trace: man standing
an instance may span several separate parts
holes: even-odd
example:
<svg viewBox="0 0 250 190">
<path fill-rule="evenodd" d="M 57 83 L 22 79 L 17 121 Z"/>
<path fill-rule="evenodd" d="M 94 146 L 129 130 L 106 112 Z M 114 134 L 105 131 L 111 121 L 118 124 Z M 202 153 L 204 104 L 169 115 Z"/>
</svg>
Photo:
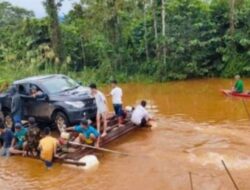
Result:
<svg viewBox="0 0 250 190">
<path fill-rule="evenodd" d="M 22 111 L 22 102 L 21 97 L 19 93 L 16 88 L 13 88 L 13 94 L 14 94 L 12 98 L 11 107 L 11 111 L 13 119 L 15 124 L 17 123 L 21 123 Z"/>
<path fill-rule="evenodd" d="M 149 120 L 151 119 L 148 112 L 145 108 L 147 103 L 146 102 L 145 100 L 142 100 L 140 105 L 138 105 L 132 113 L 131 121 L 136 125 L 143 127 L 148 125 L 149 124 Z"/>
<path fill-rule="evenodd" d="M 117 81 L 115 80 L 113 80 L 111 84 L 112 85 L 112 89 L 109 95 L 107 96 L 112 96 L 112 100 L 113 106 L 115 113 L 118 118 L 118 123 L 119 127 L 125 126 L 123 125 L 122 124 L 122 116 L 123 112 L 122 107 L 122 99 L 123 93 L 121 88 L 119 86 L 118 88 Z"/>
<path fill-rule="evenodd" d="M 108 112 L 107 106 L 107 102 L 105 97 L 102 92 L 100 92 L 97 88 L 96 84 L 92 83 L 93 84 L 90 84 L 91 93 L 95 98 L 97 109 L 96 121 L 97 123 L 97 129 L 100 133 L 101 117 L 103 121 L 103 132 L 101 136 L 103 137 L 107 135 L 106 131 L 107 125 L 107 110 Z"/>
<path fill-rule="evenodd" d="M 38 148 L 40 149 L 40 157 L 43 162 L 44 160 L 45 165 L 48 169 L 52 167 L 53 163 L 53 158 L 56 154 L 57 147 L 58 143 L 57 139 L 51 136 L 51 131 L 49 127 L 46 127 L 44 130 L 45 137 L 40 140 Z"/>
</svg>

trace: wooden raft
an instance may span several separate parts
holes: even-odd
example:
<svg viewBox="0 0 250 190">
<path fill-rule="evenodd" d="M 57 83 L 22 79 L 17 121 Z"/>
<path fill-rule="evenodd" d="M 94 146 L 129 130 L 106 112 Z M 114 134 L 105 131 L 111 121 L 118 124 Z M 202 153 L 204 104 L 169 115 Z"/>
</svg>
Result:
<svg viewBox="0 0 250 190">
<path fill-rule="evenodd" d="M 131 122 L 130 121 L 130 116 L 128 116 L 124 123 L 124 126 L 122 127 L 118 127 L 118 123 L 117 119 L 113 116 L 111 116 L 110 118 L 109 116 L 108 122 L 107 135 L 103 138 L 101 138 L 100 143 L 100 147 L 103 147 L 109 143 L 130 132 L 136 128 L 136 126 Z M 79 146 L 69 145 L 68 148 L 68 150 L 70 149 L 71 151 L 63 151 L 59 153 L 58 153 L 61 159 L 68 160 L 78 160 L 83 157 L 89 154 L 93 154 L 95 151 L 94 149 L 81 147 Z"/>
</svg>

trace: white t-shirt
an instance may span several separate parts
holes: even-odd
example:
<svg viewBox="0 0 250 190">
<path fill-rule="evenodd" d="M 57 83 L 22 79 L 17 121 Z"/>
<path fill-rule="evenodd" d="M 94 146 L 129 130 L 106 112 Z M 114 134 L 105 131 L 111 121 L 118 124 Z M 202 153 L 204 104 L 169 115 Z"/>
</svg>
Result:
<svg viewBox="0 0 250 190">
<path fill-rule="evenodd" d="M 97 108 L 97 112 L 99 113 L 103 113 L 107 111 L 106 99 L 102 92 L 98 91 L 97 92 L 95 96 L 94 95 L 95 99 Z"/>
<path fill-rule="evenodd" d="M 123 96 L 122 89 L 120 87 L 116 87 L 112 89 L 110 93 L 112 96 L 112 103 L 115 104 L 122 104 L 122 94 Z"/>
<path fill-rule="evenodd" d="M 132 113 L 131 121 L 135 124 L 138 125 L 140 125 L 143 118 L 145 118 L 147 120 L 149 119 L 149 115 L 148 111 L 143 107 L 144 106 L 138 105 Z"/>
</svg>

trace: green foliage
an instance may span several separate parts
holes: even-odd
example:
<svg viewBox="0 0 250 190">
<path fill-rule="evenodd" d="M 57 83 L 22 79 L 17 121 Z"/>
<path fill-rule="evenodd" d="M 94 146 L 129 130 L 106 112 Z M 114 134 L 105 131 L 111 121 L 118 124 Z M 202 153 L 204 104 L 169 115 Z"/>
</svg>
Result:
<svg viewBox="0 0 250 190">
<path fill-rule="evenodd" d="M 48 3 L 54 1 L 46 0 L 46 6 L 49 17 L 41 19 L 34 18 L 31 12 L 13 6 L 5 2 L 0 3 L 0 66 L 1 72 L 0 81 L 10 81 L 16 78 L 32 75 L 58 72 L 68 74 L 75 78 L 79 78 L 87 82 L 94 81 L 105 82 L 114 78 L 124 81 L 136 80 L 143 81 L 156 81 L 179 80 L 191 78 L 211 77 L 215 76 L 232 77 L 235 73 L 250 77 L 250 0 L 240 0 L 236 1 L 234 13 L 234 31 L 230 33 L 230 8 L 228 0 L 213 0 L 209 1 L 199 0 L 166 0 L 165 5 L 165 16 L 166 34 L 162 35 L 162 8 L 161 1 L 141 0 L 81 0 L 57 26 L 56 6 L 52 10 Z M 55 48 L 53 44 L 56 31 L 60 33 L 62 39 Z M 63 61 L 58 62 L 59 52 L 63 52 Z M 163 63 L 163 50 L 164 46 L 166 50 L 166 59 Z"/>
</svg>

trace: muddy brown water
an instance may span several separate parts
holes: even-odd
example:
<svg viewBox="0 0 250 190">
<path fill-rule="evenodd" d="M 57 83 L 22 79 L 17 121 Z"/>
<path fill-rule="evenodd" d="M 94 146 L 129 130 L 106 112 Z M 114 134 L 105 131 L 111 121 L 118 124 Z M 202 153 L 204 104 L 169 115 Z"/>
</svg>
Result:
<svg viewBox="0 0 250 190">
<path fill-rule="evenodd" d="M 159 84 L 129 84 L 121 85 L 124 91 L 124 104 L 132 105 L 143 99 L 148 100 L 150 113 L 158 118 L 158 126 L 152 130 L 144 129 L 133 132 L 110 144 L 107 148 L 135 154 L 139 156 L 120 156 L 107 153 L 99 153 L 100 165 L 96 171 L 87 172 L 79 169 L 56 164 L 52 170 L 47 171 L 40 161 L 19 157 L 12 157 L 8 159 L 0 158 L 0 190 L 55 190 L 59 189 L 70 190 L 75 189 L 94 190 L 98 189 L 107 190 L 187 190 L 191 189 L 188 172 L 192 172 L 194 189 L 207 190 L 233 190 L 234 188 L 221 163 L 222 158 L 225 161 L 235 180 L 241 190 L 250 190 L 250 121 L 244 108 L 241 99 L 225 97 L 218 91 L 223 88 L 230 88 L 232 80 L 212 79 L 206 80 L 196 80 L 181 82 L 174 82 Z M 250 80 L 245 80 L 246 86 L 250 87 Z M 245 101 L 250 111 L 250 100 Z M 111 88 L 108 86 L 102 89 L 106 92 Z"/>
</svg>

